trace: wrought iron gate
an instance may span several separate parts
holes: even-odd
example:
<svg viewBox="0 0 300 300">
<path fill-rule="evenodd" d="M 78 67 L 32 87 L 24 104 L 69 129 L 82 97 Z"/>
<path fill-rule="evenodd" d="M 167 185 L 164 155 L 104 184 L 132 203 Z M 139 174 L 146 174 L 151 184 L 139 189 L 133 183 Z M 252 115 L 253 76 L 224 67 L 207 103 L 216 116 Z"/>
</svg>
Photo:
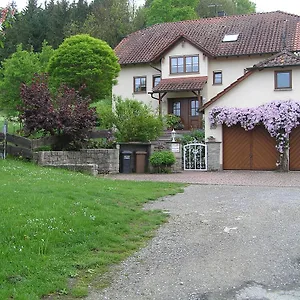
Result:
<svg viewBox="0 0 300 300">
<path fill-rule="evenodd" d="M 184 146 L 184 170 L 193 170 L 206 171 L 207 169 L 207 147 L 205 144 L 199 143 L 192 143 Z"/>
</svg>

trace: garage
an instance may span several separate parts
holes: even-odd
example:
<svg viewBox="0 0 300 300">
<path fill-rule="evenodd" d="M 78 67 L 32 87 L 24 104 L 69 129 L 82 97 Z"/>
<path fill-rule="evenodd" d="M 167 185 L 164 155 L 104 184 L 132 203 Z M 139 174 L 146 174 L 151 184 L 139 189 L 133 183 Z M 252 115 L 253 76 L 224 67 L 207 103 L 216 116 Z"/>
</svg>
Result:
<svg viewBox="0 0 300 300">
<path fill-rule="evenodd" d="M 275 147 L 276 143 L 275 139 L 271 137 L 267 130 L 262 126 L 256 126 L 253 130 L 247 131 L 245 130 L 239 125 L 228 127 L 224 125 L 223 128 L 223 170 L 275 170 L 279 155 Z M 299 145 L 300 147 L 300 130 L 298 134 Z M 299 167 L 300 165 L 300 158 L 299 160 Z"/>
<path fill-rule="evenodd" d="M 290 145 L 289 162 L 289 166 L 290 170 L 297 171 L 299 171 L 300 169 L 300 127 L 296 127 L 298 128 L 293 129 L 290 135 Z"/>
</svg>

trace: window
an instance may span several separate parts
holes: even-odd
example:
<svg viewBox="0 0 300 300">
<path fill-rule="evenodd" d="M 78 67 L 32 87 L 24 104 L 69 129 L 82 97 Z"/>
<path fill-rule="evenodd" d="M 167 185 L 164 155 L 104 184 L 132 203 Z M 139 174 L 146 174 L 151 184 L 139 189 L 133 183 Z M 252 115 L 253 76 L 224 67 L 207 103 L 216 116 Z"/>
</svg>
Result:
<svg viewBox="0 0 300 300">
<path fill-rule="evenodd" d="M 223 37 L 223 42 L 232 42 L 237 41 L 239 34 L 225 34 L 224 39 Z"/>
<path fill-rule="evenodd" d="M 292 87 L 292 71 L 275 71 L 275 88 L 276 90 L 285 89 L 291 89 Z"/>
<path fill-rule="evenodd" d="M 194 55 L 192 56 L 185 56 L 171 57 L 170 60 L 170 72 L 171 74 L 188 73 L 198 73 L 199 71 L 199 57 L 198 55 Z"/>
<path fill-rule="evenodd" d="M 180 102 L 174 102 L 173 105 L 172 110 L 174 115 L 179 116 L 180 116 Z"/>
<path fill-rule="evenodd" d="M 214 71 L 213 74 L 213 85 L 218 85 L 222 84 L 222 71 Z"/>
<path fill-rule="evenodd" d="M 134 77 L 134 93 L 146 93 L 146 76 L 142 76 L 144 77 Z"/>
<path fill-rule="evenodd" d="M 157 86 L 159 83 L 161 79 L 161 76 L 159 75 L 153 75 L 153 87 Z"/>
<path fill-rule="evenodd" d="M 191 116 L 198 116 L 199 114 L 199 101 L 197 100 L 191 100 Z"/>
</svg>

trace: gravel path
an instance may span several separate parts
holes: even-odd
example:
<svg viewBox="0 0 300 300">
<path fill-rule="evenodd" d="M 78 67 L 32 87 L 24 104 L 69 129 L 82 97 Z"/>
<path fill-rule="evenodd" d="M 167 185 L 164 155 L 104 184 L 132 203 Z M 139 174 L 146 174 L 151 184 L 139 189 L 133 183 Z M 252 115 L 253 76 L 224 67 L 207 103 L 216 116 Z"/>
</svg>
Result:
<svg viewBox="0 0 300 300">
<path fill-rule="evenodd" d="M 115 271 L 112 286 L 102 291 L 92 291 L 87 299 L 92 300 L 100 299 L 123 300 L 232 300 L 300 300 L 300 184 L 296 185 L 296 180 L 300 175 L 293 172 L 290 181 L 286 180 L 285 174 L 269 172 L 269 178 L 284 175 L 281 180 L 269 184 L 278 187 L 268 187 L 266 180 L 262 181 L 251 179 L 263 186 L 250 186 L 248 181 L 247 186 L 236 186 L 226 185 L 223 177 L 223 186 L 213 181 L 214 185 L 192 185 L 186 188 L 184 193 L 162 199 L 148 204 L 144 209 L 161 209 L 170 214 L 169 222 L 159 229 L 155 238 L 149 242 L 148 246 L 138 252 L 120 265 Z M 245 182 L 241 175 L 239 183 Z M 248 178 L 254 175 L 248 172 Z M 279 181 L 284 187 L 280 187 Z M 234 173 L 225 172 L 230 175 Z"/>
</svg>

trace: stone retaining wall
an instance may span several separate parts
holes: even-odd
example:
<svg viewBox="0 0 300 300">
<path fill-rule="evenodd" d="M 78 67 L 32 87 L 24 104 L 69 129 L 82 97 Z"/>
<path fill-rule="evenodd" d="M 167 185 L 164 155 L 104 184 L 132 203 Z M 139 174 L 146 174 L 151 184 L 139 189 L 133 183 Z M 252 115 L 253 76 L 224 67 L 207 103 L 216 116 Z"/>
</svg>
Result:
<svg viewBox="0 0 300 300">
<path fill-rule="evenodd" d="M 86 170 L 92 170 L 91 172 L 95 176 L 94 168 L 98 171 L 96 173 L 102 174 L 111 173 L 109 174 L 119 173 L 119 148 L 116 149 L 85 149 L 78 151 L 46 151 L 34 152 L 33 157 L 33 161 L 40 165 L 45 166 L 51 166 L 64 167 L 69 169 Z M 95 165 L 93 169 L 91 165 Z"/>
</svg>

